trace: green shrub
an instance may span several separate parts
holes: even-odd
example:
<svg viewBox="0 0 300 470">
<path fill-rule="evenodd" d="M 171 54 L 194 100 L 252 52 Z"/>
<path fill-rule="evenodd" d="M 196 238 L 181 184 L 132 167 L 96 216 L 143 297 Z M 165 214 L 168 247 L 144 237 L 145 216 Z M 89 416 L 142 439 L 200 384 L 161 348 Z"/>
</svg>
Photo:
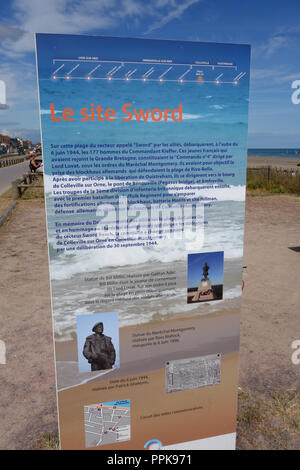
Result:
<svg viewBox="0 0 300 470">
<path fill-rule="evenodd" d="M 260 168 L 247 168 L 247 189 L 251 190 L 255 190 L 259 189 L 267 192 L 274 193 L 283 193 L 300 194 L 300 172 L 296 172 L 293 176 L 291 171 L 284 173 L 284 170 L 274 168 L 262 167 Z"/>
</svg>

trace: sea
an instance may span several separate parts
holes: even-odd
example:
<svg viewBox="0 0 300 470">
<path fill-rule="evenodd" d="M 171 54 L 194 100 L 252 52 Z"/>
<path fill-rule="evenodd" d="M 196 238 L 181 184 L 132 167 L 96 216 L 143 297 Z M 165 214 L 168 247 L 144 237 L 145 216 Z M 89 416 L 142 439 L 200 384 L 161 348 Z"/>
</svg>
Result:
<svg viewBox="0 0 300 470">
<path fill-rule="evenodd" d="M 289 149 L 281 148 L 249 148 L 248 151 L 248 157 L 257 157 L 268 158 L 268 159 L 273 157 L 282 159 L 284 162 L 284 159 L 296 158 L 300 158 L 300 149 L 298 148 L 287 148 Z"/>
</svg>

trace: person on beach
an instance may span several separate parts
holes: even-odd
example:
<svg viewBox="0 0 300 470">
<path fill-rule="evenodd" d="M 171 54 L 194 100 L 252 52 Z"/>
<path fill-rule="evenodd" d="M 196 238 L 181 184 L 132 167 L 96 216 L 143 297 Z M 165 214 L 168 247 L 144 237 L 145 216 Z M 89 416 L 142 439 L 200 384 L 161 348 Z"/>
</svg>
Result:
<svg viewBox="0 0 300 470">
<path fill-rule="evenodd" d="M 29 167 L 31 172 L 36 172 L 36 171 L 41 165 L 41 163 L 40 162 L 36 162 L 35 159 L 37 157 L 36 154 L 32 154 L 30 158 Z"/>
<path fill-rule="evenodd" d="M 103 334 L 104 327 L 102 322 L 97 322 L 94 326 L 92 330 L 94 333 L 86 338 L 85 344 L 83 350 L 83 355 L 88 361 L 91 365 L 91 371 L 111 369 L 115 362 L 116 356 L 115 349 L 112 342 L 110 337 Z"/>
</svg>

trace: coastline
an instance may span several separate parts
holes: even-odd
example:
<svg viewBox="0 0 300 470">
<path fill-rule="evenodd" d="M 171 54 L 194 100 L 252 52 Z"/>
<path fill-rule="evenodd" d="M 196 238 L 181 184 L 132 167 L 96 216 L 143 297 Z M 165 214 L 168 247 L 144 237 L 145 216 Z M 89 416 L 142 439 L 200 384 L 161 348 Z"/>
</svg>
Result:
<svg viewBox="0 0 300 470">
<path fill-rule="evenodd" d="M 297 166 L 297 164 L 300 164 L 300 158 L 284 158 L 273 156 L 275 157 L 263 157 L 258 155 L 256 156 L 248 156 L 247 161 L 247 168 L 264 167 L 269 166 L 272 168 L 280 168 L 288 170 L 300 171 L 300 166 Z"/>
</svg>

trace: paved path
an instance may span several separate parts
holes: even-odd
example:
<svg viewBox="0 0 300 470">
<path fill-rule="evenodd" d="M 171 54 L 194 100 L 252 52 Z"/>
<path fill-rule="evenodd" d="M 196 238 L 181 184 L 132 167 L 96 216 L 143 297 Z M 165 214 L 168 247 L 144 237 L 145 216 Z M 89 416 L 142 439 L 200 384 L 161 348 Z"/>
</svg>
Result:
<svg viewBox="0 0 300 470">
<path fill-rule="evenodd" d="M 8 189 L 13 181 L 20 177 L 25 173 L 29 171 L 29 161 L 25 161 L 25 162 L 14 165 L 0 169 L 0 194 Z"/>
<path fill-rule="evenodd" d="M 0 285 L 1 298 L 0 309 L 0 339 L 6 343 L 6 365 L 0 364 L 0 449 L 28 449 L 34 446 L 38 438 L 43 434 L 57 430 L 56 402 L 50 300 L 44 200 L 24 200 L 20 199 L 9 220 L 0 229 L 0 263 L 1 268 Z"/>
</svg>

